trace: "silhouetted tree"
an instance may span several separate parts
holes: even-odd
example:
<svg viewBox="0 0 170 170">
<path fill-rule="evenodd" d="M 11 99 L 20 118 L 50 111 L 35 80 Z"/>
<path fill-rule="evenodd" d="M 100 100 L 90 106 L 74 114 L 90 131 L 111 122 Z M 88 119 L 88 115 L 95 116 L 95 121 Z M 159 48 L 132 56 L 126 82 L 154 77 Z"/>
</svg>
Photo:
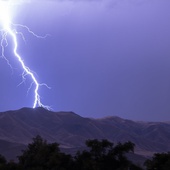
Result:
<svg viewBox="0 0 170 170">
<path fill-rule="evenodd" d="M 0 170 L 3 169 L 1 170 L 5 169 L 7 161 L 6 161 L 5 157 L 0 154 Z"/>
<path fill-rule="evenodd" d="M 24 169 L 25 170 L 54 170 L 52 169 L 62 170 L 69 169 L 69 167 L 72 162 L 71 156 L 60 152 L 59 148 L 59 144 L 55 143 L 51 143 L 49 144 L 39 136 L 35 136 L 37 137 L 33 138 L 33 143 L 29 144 L 27 149 L 23 151 L 23 154 L 17 158 L 19 158 L 19 163 Z"/>
<path fill-rule="evenodd" d="M 170 170 L 170 152 L 166 153 L 158 153 L 154 154 L 154 155 L 151 160 L 147 160 L 144 164 L 146 166 L 147 170 Z"/>
<path fill-rule="evenodd" d="M 90 148 L 90 152 L 92 156 L 96 159 L 100 158 L 106 154 L 107 154 L 110 149 L 112 149 L 113 143 L 109 142 L 110 141 L 103 139 L 105 140 L 99 141 L 96 139 L 93 140 L 87 140 L 86 142 L 86 146 Z"/>
<path fill-rule="evenodd" d="M 95 139 L 93 140 L 88 140 L 87 139 L 86 144 L 89 149 L 89 151 L 85 150 L 81 152 L 78 152 L 75 157 L 76 170 L 141 170 L 141 168 L 135 165 L 126 158 L 125 154 L 131 152 L 133 152 L 134 148 L 135 145 L 133 143 L 129 142 L 123 143 L 125 144 L 119 143 L 114 147 L 113 148 L 113 143 L 112 143 L 107 140 L 97 141 L 99 140 Z"/>
</svg>

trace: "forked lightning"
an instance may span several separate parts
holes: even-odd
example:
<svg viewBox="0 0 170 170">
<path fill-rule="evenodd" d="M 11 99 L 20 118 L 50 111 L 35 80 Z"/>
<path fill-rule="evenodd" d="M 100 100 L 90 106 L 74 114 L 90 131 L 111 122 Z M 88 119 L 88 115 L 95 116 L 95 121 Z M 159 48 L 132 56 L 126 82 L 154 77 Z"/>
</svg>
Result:
<svg viewBox="0 0 170 170">
<path fill-rule="evenodd" d="M 0 42 L 1 48 L 1 57 L 5 59 L 6 60 L 8 65 L 12 68 L 12 66 L 9 61 L 6 57 L 5 54 L 5 49 L 7 45 L 8 47 L 8 39 L 6 38 L 10 37 L 12 39 L 13 47 L 12 51 L 13 51 L 14 56 L 19 63 L 23 70 L 22 79 L 23 79 L 22 82 L 24 82 L 26 78 L 26 76 L 30 76 L 30 77 L 32 80 L 32 82 L 29 89 L 32 88 L 33 84 L 35 86 L 34 91 L 34 97 L 33 108 L 37 107 L 43 107 L 49 109 L 49 107 L 45 105 L 44 106 L 41 102 L 39 91 L 40 86 L 44 86 L 44 85 L 48 87 L 47 85 L 43 83 L 41 85 L 38 81 L 35 76 L 33 71 L 30 70 L 30 69 L 24 62 L 21 55 L 17 52 L 18 46 L 18 42 L 17 38 L 18 34 L 21 34 L 19 35 L 23 36 L 23 34 L 17 32 L 17 28 L 20 27 L 24 28 L 25 29 L 31 34 L 37 37 L 38 38 L 43 38 L 39 36 L 38 36 L 27 27 L 27 26 L 19 24 L 13 24 L 11 14 L 10 12 L 13 5 L 17 3 L 19 3 L 22 1 L 10 0 L 0 0 L 0 28 L 1 38 Z"/>
</svg>

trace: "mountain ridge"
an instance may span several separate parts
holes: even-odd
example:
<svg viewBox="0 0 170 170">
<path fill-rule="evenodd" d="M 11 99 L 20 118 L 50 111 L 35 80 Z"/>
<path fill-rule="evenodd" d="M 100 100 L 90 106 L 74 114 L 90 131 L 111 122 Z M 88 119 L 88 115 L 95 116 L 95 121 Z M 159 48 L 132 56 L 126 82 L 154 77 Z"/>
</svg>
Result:
<svg viewBox="0 0 170 170">
<path fill-rule="evenodd" d="M 12 155 L 18 154 L 21 152 L 16 148 L 24 148 L 28 143 L 32 142 L 32 138 L 36 136 L 36 135 L 40 135 L 49 142 L 55 142 L 59 143 L 61 148 L 66 149 L 74 149 L 84 147 L 86 139 L 107 139 L 113 143 L 130 141 L 136 144 L 135 151 L 138 155 L 149 156 L 156 152 L 165 152 L 170 151 L 170 123 L 166 122 L 151 122 L 135 121 L 121 118 L 117 116 L 111 116 L 103 118 L 84 118 L 73 112 L 66 112 L 62 111 L 58 112 L 50 111 L 43 108 L 22 108 L 18 110 L 12 110 L 4 112 L 0 112 L 0 153 L 3 154 L 4 152 L 4 142 L 9 143 L 5 150 L 5 154 L 10 158 L 10 146 L 16 152 L 11 154 Z"/>
</svg>

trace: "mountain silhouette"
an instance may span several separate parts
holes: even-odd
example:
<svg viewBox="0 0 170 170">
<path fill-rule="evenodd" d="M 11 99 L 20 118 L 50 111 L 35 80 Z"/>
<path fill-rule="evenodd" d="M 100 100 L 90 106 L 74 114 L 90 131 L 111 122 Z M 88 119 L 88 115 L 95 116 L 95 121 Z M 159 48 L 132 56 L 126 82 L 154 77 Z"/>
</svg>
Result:
<svg viewBox="0 0 170 170">
<path fill-rule="evenodd" d="M 148 156 L 152 156 L 153 153 L 158 152 L 165 152 L 170 151 L 170 122 L 142 122 L 129 120 L 120 118 L 115 116 L 107 117 L 99 119 L 87 118 L 82 117 L 72 112 L 55 112 L 47 110 L 43 108 L 39 107 L 34 109 L 30 108 L 24 108 L 17 110 L 12 111 L 0 112 L 0 154 L 1 154 L 7 157 L 7 159 L 15 159 L 16 156 L 20 154 L 22 149 L 26 147 L 28 143 L 31 143 L 33 138 L 37 135 L 41 136 L 49 142 L 56 142 L 60 144 L 60 148 L 67 151 L 75 151 L 84 147 L 85 147 L 85 141 L 88 139 L 107 139 L 113 143 L 130 141 L 136 144 L 135 153 L 139 155 Z"/>
</svg>

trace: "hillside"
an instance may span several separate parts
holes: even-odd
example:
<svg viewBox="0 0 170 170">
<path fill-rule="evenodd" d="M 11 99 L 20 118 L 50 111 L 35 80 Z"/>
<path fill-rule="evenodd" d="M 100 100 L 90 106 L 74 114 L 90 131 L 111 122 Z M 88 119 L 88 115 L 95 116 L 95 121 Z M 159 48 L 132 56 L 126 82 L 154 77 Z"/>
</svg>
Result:
<svg viewBox="0 0 170 170">
<path fill-rule="evenodd" d="M 165 152 L 170 151 L 170 122 L 139 122 L 135 121 L 127 120 L 117 117 L 109 117 L 98 119 L 84 118 L 72 112 L 54 112 L 46 110 L 42 108 L 30 109 L 32 108 L 23 108 L 19 110 L 2 112 L 0 114 L 0 153 L 4 155 L 9 159 L 13 159 L 16 155 L 20 154 L 21 149 L 25 148 L 28 143 L 32 142 L 32 138 L 39 134 L 45 139 L 50 142 L 55 142 L 59 143 L 61 148 L 67 150 L 76 150 L 84 147 L 84 143 L 86 139 L 107 139 L 115 143 L 120 141 L 122 142 L 127 141 L 131 141 L 136 144 L 136 148 L 135 152 L 140 155 L 147 156 L 151 156 L 155 152 Z"/>
</svg>

